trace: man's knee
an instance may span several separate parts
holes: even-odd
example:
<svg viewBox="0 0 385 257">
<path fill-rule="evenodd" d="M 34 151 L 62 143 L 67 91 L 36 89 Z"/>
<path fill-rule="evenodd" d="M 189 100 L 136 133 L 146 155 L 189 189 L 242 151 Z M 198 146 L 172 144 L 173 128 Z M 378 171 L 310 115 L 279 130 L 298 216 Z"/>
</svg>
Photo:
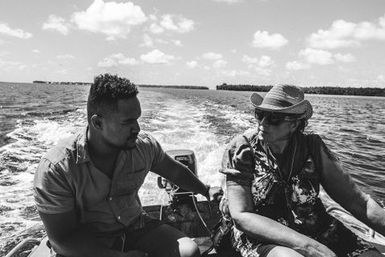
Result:
<svg viewBox="0 0 385 257">
<path fill-rule="evenodd" d="M 200 251 L 198 245 L 191 239 L 187 237 L 183 237 L 183 238 L 178 239 L 179 247 L 180 257 L 199 257 L 200 255 Z"/>
<path fill-rule="evenodd" d="M 277 246 L 273 248 L 272 249 L 267 256 L 268 257 L 302 257 L 304 256 L 300 254 L 296 251 L 290 248 L 289 248 L 282 246 Z"/>
</svg>

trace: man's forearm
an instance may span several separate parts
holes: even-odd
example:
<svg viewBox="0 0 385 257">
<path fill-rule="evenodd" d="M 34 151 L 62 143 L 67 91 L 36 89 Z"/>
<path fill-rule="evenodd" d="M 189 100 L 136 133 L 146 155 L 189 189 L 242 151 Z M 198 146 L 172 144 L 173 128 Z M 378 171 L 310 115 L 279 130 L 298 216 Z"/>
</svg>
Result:
<svg viewBox="0 0 385 257">
<path fill-rule="evenodd" d="M 208 187 L 201 182 L 193 172 L 188 169 L 188 167 L 170 157 L 171 156 L 167 155 L 165 157 L 157 166 L 153 167 L 152 171 L 165 178 L 187 191 L 192 191 L 190 192 L 198 193 L 204 195 L 208 192 Z"/>
<path fill-rule="evenodd" d="M 209 188 L 209 187 L 200 181 L 187 167 L 184 166 L 182 167 L 183 171 L 178 173 L 178 176 L 175 177 L 175 181 L 172 181 L 177 185 L 185 190 L 200 194 L 206 196 L 207 196 Z"/>
</svg>

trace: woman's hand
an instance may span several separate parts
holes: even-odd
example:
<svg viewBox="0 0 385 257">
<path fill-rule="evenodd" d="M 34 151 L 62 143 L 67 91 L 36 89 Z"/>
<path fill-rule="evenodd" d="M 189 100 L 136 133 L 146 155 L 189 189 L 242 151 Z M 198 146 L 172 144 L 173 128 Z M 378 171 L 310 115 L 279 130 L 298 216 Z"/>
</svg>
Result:
<svg viewBox="0 0 385 257">
<path fill-rule="evenodd" d="M 294 250 L 295 250 L 304 256 L 309 257 L 337 257 L 337 256 L 334 252 L 324 245 L 314 240 L 313 240 L 310 242 L 311 243 L 306 245 L 302 248 L 296 248 L 295 246 Z"/>
</svg>

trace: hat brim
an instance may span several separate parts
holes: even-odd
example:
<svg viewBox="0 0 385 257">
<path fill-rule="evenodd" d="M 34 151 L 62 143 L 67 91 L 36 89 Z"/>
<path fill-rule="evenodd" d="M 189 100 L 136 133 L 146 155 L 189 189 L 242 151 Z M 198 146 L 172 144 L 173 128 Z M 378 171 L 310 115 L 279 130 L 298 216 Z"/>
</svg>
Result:
<svg viewBox="0 0 385 257">
<path fill-rule="evenodd" d="M 279 113 L 290 114 L 294 114 L 298 115 L 303 114 L 300 118 L 310 119 L 311 115 L 312 117 L 313 111 L 312 106 L 308 100 L 303 100 L 300 102 L 294 105 L 287 107 L 279 107 L 267 104 L 263 104 L 263 97 L 257 93 L 253 93 L 250 97 L 250 100 L 255 109 L 263 111 L 277 112 Z"/>
</svg>

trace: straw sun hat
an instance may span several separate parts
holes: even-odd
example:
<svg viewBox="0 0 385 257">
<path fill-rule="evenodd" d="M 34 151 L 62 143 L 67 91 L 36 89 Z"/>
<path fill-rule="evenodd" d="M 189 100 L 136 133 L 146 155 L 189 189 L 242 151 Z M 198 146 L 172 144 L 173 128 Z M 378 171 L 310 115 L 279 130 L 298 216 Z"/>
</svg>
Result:
<svg viewBox="0 0 385 257">
<path fill-rule="evenodd" d="M 275 85 L 266 93 L 265 97 L 263 97 L 257 93 L 253 93 L 250 98 L 250 100 L 253 105 L 257 110 L 289 114 L 301 115 L 300 117 L 308 120 L 312 116 L 313 112 L 312 106 L 309 101 L 304 99 L 304 94 L 302 90 L 298 87 L 290 85 Z"/>
</svg>

